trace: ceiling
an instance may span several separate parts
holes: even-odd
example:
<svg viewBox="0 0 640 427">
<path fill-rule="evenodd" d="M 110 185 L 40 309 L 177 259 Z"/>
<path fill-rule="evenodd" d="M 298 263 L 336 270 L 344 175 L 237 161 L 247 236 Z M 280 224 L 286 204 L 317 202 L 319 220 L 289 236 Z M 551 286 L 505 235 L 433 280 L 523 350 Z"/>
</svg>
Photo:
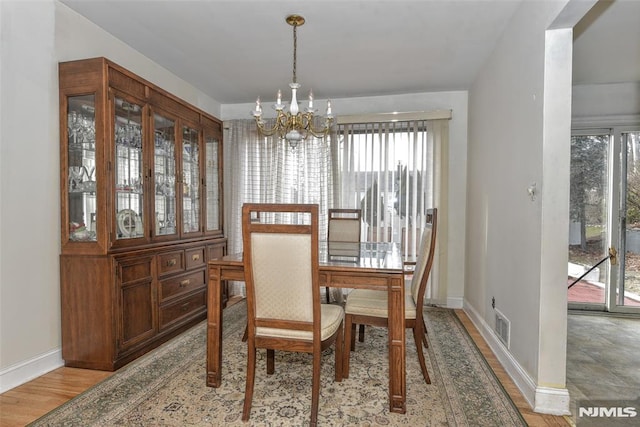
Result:
<svg viewBox="0 0 640 427">
<path fill-rule="evenodd" d="M 288 99 L 288 85 L 292 79 L 293 29 L 284 21 L 287 15 L 294 13 L 304 16 L 306 23 L 297 29 L 297 76 L 303 98 L 311 88 L 317 98 L 341 98 L 469 89 L 476 74 L 492 50 L 512 15 L 523 0 L 452 0 L 389 0 L 385 1 L 349 0 L 293 0 L 281 1 L 259 0 L 175 0 L 167 1 L 131 0 L 60 0 L 65 4 L 146 56 L 223 104 L 248 103 L 257 99 L 273 100 L 279 87 Z M 592 83 L 640 81 L 640 0 L 615 0 L 598 4 L 575 30 L 574 83 Z"/>
</svg>

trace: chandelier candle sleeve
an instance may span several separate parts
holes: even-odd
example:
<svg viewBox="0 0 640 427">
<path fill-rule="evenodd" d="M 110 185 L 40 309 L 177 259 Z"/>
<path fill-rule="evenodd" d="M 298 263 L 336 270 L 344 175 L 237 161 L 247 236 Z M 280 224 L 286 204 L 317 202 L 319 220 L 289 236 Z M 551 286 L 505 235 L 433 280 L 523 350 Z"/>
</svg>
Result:
<svg viewBox="0 0 640 427">
<path fill-rule="evenodd" d="M 292 98 L 290 108 L 290 114 L 293 116 L 297 116 L 299 112 L 299 108 L 297 98 L 297 89 L 301 88 L 300 87 L 300 84 L 296 83 L 290 83 L 290 87 L 292 92 Z"/>
</svg>

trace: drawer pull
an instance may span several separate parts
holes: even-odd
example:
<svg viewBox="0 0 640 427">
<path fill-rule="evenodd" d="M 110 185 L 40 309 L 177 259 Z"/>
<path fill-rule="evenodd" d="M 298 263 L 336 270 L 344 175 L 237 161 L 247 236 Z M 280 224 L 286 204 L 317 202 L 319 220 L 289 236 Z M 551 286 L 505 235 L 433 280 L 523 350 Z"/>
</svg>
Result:
<svg viewBox="0 0 640 427">
<path fill-rule="evenodd" d="M 200 254 L 193 254 L 192 257 L 192 261 L 198 261 L 200 258 Z"/>
<path fill-rule="evenodd" d="M 189 285 L 190 283 L 190 279 L 187 279 L 180 282 L 180 287 L 185 287 Z"/>
<path fill-rule="evenodd" d="M 174 257 L 174 259 L 167 260 L 166 265 L 168 267 L 175 266 L 177 262 L 177 261 Z"/>
<path fill-rule="evenodd" d="M 187 303 L 189 302 L 185 303 L 181 306 L 181 310 L 184 312 L 188 311 L 189 307 L 189 303 Z"/>
</svg>

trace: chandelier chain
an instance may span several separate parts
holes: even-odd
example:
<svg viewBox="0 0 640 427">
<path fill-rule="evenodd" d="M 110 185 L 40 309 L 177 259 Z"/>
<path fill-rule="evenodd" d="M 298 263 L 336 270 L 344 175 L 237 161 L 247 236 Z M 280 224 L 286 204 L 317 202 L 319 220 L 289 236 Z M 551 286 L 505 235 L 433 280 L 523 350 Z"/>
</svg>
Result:
<svg viewBox="0 0 640 427">
<path fill-rule="evenodd" d="M 296 73 L 297 53 L 297 25 L 293 25 L 293 45 L 294 43 L 293 50 L 293 83 L 297 83 Z"/>
</svg>

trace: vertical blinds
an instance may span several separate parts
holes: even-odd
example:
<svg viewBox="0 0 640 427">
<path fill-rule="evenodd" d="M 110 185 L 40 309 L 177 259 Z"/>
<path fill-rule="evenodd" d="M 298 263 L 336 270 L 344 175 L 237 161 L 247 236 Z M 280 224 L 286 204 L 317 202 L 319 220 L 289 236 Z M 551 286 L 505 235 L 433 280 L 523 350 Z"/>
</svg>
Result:
<svg viewBox="0 0 640 427">
<path fill-rule="evenodd" d="M 414 119 L 403 121 L 392 121 L 361 123 L 343 123 L 338 126 L 338 134 L 341 146 L 339 152 L 339 179 L 341 190 L 341 206 L 347 208 L 361 208 L 365 224 L 361 236 L 363 241 L 393 241 L 399 243 L 404 253 L 408 255 L 415 254 L 421 236 L 424 217 L 427 208 L 433 207 L 434 165 L 434 155 L 433 138 L 428 138 L 427 129 L 427 120 Z"/>
</svg>

